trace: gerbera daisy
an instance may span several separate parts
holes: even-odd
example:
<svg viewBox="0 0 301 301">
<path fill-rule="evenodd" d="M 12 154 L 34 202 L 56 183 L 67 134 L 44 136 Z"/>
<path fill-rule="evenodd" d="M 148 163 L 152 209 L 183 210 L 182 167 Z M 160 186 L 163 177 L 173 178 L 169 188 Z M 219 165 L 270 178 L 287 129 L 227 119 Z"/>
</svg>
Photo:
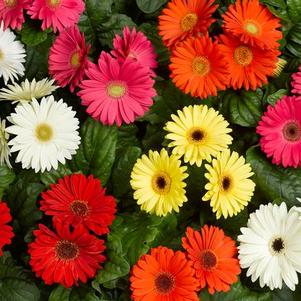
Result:
<svg viewBox="0 0 301 301">
<path fill-rule="evenodd" d="M 4 25 L 4 29 L 8 28 L 9 27 L 12 29 L 16 29 L 21 30 L 22 26 L 25 21 L 24 14 L 24 10 L 30 9 L 29 8 L 31 4 L 31 0 L 0 0 L 0 22 L 3 21 Z"/>
<path fill-rule="evenodd" d="M 221 151 L 227 148 L 232 141 L 232 137 L 228 133 L 232 131 L 228 126 L 229 124 L 217 110 L 216 112 L 213 108 L 209 108 L 205 105 L 195 105 L 193 106 L 189 106 L 177 111 L 177 115 L 171 115 L 172 121 L 167 122 L 164 129 L 170 133 L 166 135 L 166 138 L 173 141 L 167 146 L 173 147 L 173 153 L 181 157 L 184 156 L 185 163 L 189 162 L 191 165 L 195 164 L 200 167 L 203 159 L 211 163 L 211 156 L 216 156 Z"/>
<path fill-rule="evenodd" d="M 30 243 L 28 251 L 30 255 L 30 264 L 37 277 L 41 277 L 47 286 L 54 283 L 58 283 L 66 287 L 70 287 L 74 285 L 78 285 L 79 281 L 86 283 L 88 279 L 95 277 L 97 271 L 101 268 L 100 264 L 104 262 L 106 258 L 102 254 L 105 249 L 104 241 L 91 234 L 81 226 L 76 227 L 71 232 L 68 224 L 55 223 L 56 231 L 55 233 L 40 223 L 38 230 L 33 231 L 35 238 L 34 242 Z"/>
<path fill-rule="evenodd" d="M 181 162 L 176 155 L 169 156 L 166 150 L 162 149 L 160 153 L 159 152 L 150 150 L 148 156 L 144 154 L 135 164 L 132 170 L 130 183 L 134 191 L 134 197 L 137 201 L 138 205 L 141 205 L 141 210 L 161 216 L 165 216 L 173 210 L 179 213 L 179 209 L 187 199 L 185 190 L 186 184 L 184 181 L 188 176 L 188 174 L 184 172 L 188 169 L 186 166 L 181 166 Z"/>
<path fill-rule="evenodd" d="M 217 42 L 213 42 L 208 36 L 203 36 L 196 39 L 190 38 L 176 47 L 173 51 L 171 57 L 171 62 L 170 67 L 172 80 L 178 88 L 179 88 L 187 94 L 189 93 L 193 96 L 197 96 L 201 98 L 207 98 L 209 95 L 216 96 L 218 90 L 224 90 L 228 84 L 229 76 L 228 65 L 223 55 Z"/>
<path fill-rule="evenodd" d="M 156 76 L 153 70 L 157 67 L 156 54 L 155 50 L 152 44 L 143 33 L 139 31 L 137 32 L 135 27 L 131 31 L 129 27 L 125 27 L 123 31 L 123 36 L 116 35 L 113 41 L 114 48 L 111 52 L 113 56 L 122 60 L 125 60 L 128 56 L 138 61 L 140 65 L 149 68 L 150 73 L 152 76 Z"/>
<path fill-rule="evenodd" d="M 11 244 L 11 240 L 14 236 L 13 229 L 11 226 L 7 225 L 12 219 L 10 212 L 10 210 L 6 204 L 6 203 L 0 201 L 0 255 L 1 257 L 3 253 L 2 249 L 4 245 Z"/>
<path fill-rule="evenodd" d="M 280 100 L 278 100 L 275 106 L 269 105 L 257 127 L 256 132 L 262 136 L 260 140 L 261 148 L 266 154 L 268 157 L 272 157 L 272 162 L 277 165 L 281 164 L 285 167 L 301 167 L 301 104 L 300 97 L 290 96 L 292 97 L 285 96 Z"/>
<path fill-rule="evenodd" d="M 260 87 L 268 82 L 268 76 L 272 76 L 274 73 L 277 65 L 279 52 L 275 50 L 265 50 L 246 44 L 244 44 L 236 38 L 226 35 L 221 35 L 220 39 L 222 43 L 221 49 L 229 65 L 230 77 L 230 85 L 235 89 L 239 89 L 243 87 L 247 90 L 251 89 L 254 90 L 258 87 Z"/>
<path fill-rule="evenodd" d="M 238 276 L 240 273 L 240 266 L 237 257 L 237 248 L 234 240 L 224 234 L 224 231 L 214 226 L 210 226 L 205 225 L 200 231 L 196 231 L 189 227 L 187 228 L 186 237 L 182 238 L 182 245 L 188 254 L 188 258 L 193 262 L 193 266 L 196 272 L 196 278 L 199 283 L 199 288 L 202 289 L 208 286 L 209 293 L 212 294 L 216 291 L 222 291 L 226 292 L 230 290 L 230 285 L 238 281 Z"/>
<path fill-rule="evenodd" d="M 10 160 L 9 161 L 10 154 L 10 150 L 8 144 L 9 135 L 6 130 L 6 121 L 5 119 L 3 120 L 0 119 L 0 165 L 3 165 L 4 163 L 8 166 L 11 167 Z"/>
<path fill-rule="evenodd" d="M 9 80 L 13 81 L 19 77 L 17 76 L 23 76 L 25 69 L 23 64 L 25 61 L 26 53 L 23 44 L 16 40 L 15 34 L 8 28 L 5 31 L 3 28 L 3 21 L 0 24 L 0 77 L 4 77 L 3 78 L 6 85 Z"/>
<path fill-rule="evenodd" d="M 174 46 L 178 42 L 183 40 L 190 36 L 197 36 L 201 33 L 205 34 L 208 30 L 209 26 L 216 20 L 211 17 L 219 5 L 213 5 L 214 0 L 173 0 L 168 3 L 167 8 L 163 9 L 161 14 L 159 17 L 159 33 L 165 45 L 170 48 Z"/>
<path fill-rule="evenodd" d="M 248 268 L 247 276 L 251 276 L 251 280 L 254 282 L 259 278 L 260 287 L 268 286 L 271 290 L 276 289 L 281 289 L 284 281 L 287 286 L 293 291 L 298 281 L 297 272 L 301 272 L 301 264 L 300 260 L 301 252 L 301 222 L 294 207 L 287 211 L 286 203 L 282 202 L 280 206 L 269 203 L 268 205 L 260 205 L 260 208 L 250 215 L 247 226 L 240 229 L 242 234 L 238 236 L 238 241 L 240 242 L 239 253 L 240 264 L 242 268 Z"/>
<path fill-rule="evenodd" d="M 196 293 L 197 286 L 197 282 L 194 277 L 194 271 L 191 265 L 191 262 L 187 260 L 185 255 L 183 252 L 179 251 L 174 252 L 173 250 L 159 246 L 159 247 L 151 249 L 150 254 L 143 255 L 132 269 L 130 278 L 132 294 L 131 298 L 135 301 L 152 300 L 168 301 L 170 300 L 193 301 L 198 301 L 199 299 Z"/>
<path fill-rule="evenodd" d="M 301 95 L 301 65 L 298 70 L 298 72 L 294 73 L 292 76 L 292 80 L 291 85 L 293 89 L 292 88 L 292 93 L 296 94 Z"/>
<path fill-rule="evenodd" d="M 45 214 L 53 216 L 55 221 L 57 219 L 75 226 L 81 224 L 85 226 L 87 230 L 91 230 L 100 235 L 105 234 L 109 232 L 109 227 L 112 223 L 115 217 L 116 207 L 116 200 L 111 196 L 105 195 L 105 189 L 102 187 L 99 179 L 95 179 L 92 175 L 87 177 L 82 174 L 74 174 L 69 176 L 66 176 L 58 181 L 58 184 L 52 184 L 50 190 L 42 193 L 41 207 L 39 208 L 46 213 Z"/>
<path fill-rule="evenodd" d="M 57 30 L 61 31 L 65 28 L 70 27 L 78 23 L 80 15 L 81 15 L 85 8 L 85 4 L 83 0 L 33 0 L 33 2 L 30 6 L 28 13 L 32 19 L 37 19 L 42 20 L 42 30 L 52 27 L 53 31 L 56 32 Z"/>
<path fill-rule="evenodd" d="M 78 132 L 79 122 L 75 115 L 76 113 L 61 100 L 55 101 L 52 95 L 42 99 L 39 104 L 36 99 L 29 103 L 22 103 L 15 108 L 15 113 L 12 113 L 8 119 L 13 125 L 7 128 L 7 132 L 17 136 L 8 142 L 11 147 L 11 152 L 19 152 L 15 162 L 22 162 L 22 167 L 27 169 L 32 167 L 37 172 L 49 171 L 51 168 L 58 169 L 58 161 L 65 165 L 66 159 L 71 159 L 72 155 L 76 153 L 80 143 L 80 137 Z"/>
<path fill-rule="evenodd" d="M 89 63 L 88 54 L 90 47 L 90 45 L 86 45 L 85 41 L 85 37 L 83 33 L 81 34 L 77 26 L 73 26 L 60 33 L 53 44 L 50 49 L 49 60 L 49 73 L 56 81 L 62 88 L 70 84 L 70 90 L 72 93 L 82 80 L 83 80 L 85 71 L 88 67 Z"/>
<path fill-rule="evenodd" d="M 272 15 L 268 8 L 258 2 L 260 0 L 236 0 L 235 4 L 230 5 L 227 11 L 223 16 L 224 21 L 223 28 L 227 31 L 238 38 L 241 42 L 264 49 L 271 49 L 278 48 L 279 44 L 278 42 L 282 37 L 282 32 L 276 29 L 280 27 L 280 19 Z"/>
<path fill-rule="evenodd" d="M 54 81 L 46 78 L 37 82 L 34 78 L 31 82 L 27 79 L 20 84 L 16 83 L 10 84 L 0 90 L 0 101 L 5 100 L 13 101 L 13 103 L 18 102 L 26 102 L 31 101 L 34 99 L 38 99 L 51 94 L 51 93 L 57 89 L 57 86 L 53 85 Z"/>
<path fill-rule="evenodd" d="M 153 103 L 152 97 L 156 96 L 156 92 L 153 86 L 155 81 L 150 78 L 148 68 L 142 68 L 138 62 L 131 58 L 126 58 L 122 63 L 103 51 L 100 56 L 98 61 L 98 65 L 90 64 L 89 68 L 86 74 L 89 79 L 83 81 L 80 86 L 82 90 L 77 93 L 82 98 L 82 104 L 87 107 L 87 113 L 97 120 L 101 121 L 102 123 L 111 125 L 115 123 L 119 126 L 123 123 L 130 123 L 134 122 L 135 118 L 143 115 Z"/>
<path fill-rule="evenodd" d="M 248 203 L 253 195 L 255 184 L 250 178 L 253 174 L 249 163 L 245 163 L 245 159 L 236 152 L 231 153 L 229 149 L 218 154 L 216 159 L 213 160 L 211 165 L 206 164 L 205 166 L 208 172 L 204 176 L 210 181 L 205 185 L 205 189 L 209 191 L 203 196 L 203 201 L 210 201 L 210 204 L 216 214 L 217 220 L 223 215 L 224 218 L 231 217 L 238 214 Z"/>
</svg>

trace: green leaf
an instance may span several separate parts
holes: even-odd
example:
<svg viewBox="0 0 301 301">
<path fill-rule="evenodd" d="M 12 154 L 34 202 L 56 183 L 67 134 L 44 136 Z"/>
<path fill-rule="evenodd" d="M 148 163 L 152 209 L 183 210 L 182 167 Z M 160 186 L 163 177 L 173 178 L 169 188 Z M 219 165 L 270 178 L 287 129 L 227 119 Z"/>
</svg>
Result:
<svg viewBox="0 0 301 301">
<path fill-rule="evenodd" d="M 272 164 L 260 150 L 258 147 L 252 147 L 247 151 L 247 155 L 246 159 L 251 165 L 254 173 L 253 180 L 255 181 L 257 189 L 265 196 L 267 200 L 272 201 L 278 199 L 286 202 L 290 206 L 298 205 L 297 197 L 301 197 L 301 169 L 287 168 L 283 168 Z"/>
<path fill-rule="evenodd" d="M 242 91 L 243 92 L 239 95 L 232 92 L 226 94 L 223 99 L 220 110 L 223 115 L 228 118 L 231 123 L 237 124 L 241 126 L 248 127 L 256 127 L 262 115 L 262 110 L 261 95 L 255 92 L 249 91 L 250 92 Z"/>
<path fill-rule="evenodd" d="M 137 137 L 138 132 L 138 128 L 136 125 L 132 124 L 128 125 L 122 125 L 122 126 L 118 128 L 118 135 L 117 152 L 122 152 L 124 148 L 131 146 L 135 146 L 139 147 L 140 146 L 140 142 Z"/>
<path fill-rule="evenodd" d="M 301 18 L 301 4 L 300 0 L 287 0 L 288 11 L 289 17 L 290 17 L 292 22 L 297 23 Z"/>
<path fill-rule="evenodd" d="M 3 193 L 9 186 L 14 180 L 15 178 L 15 174 L 13 170 L 11 169 L 6 165 L 0 165 L 0 198 L 2 197 Z"/>
<path fill-rule="evenodd" d="M 47 31 L 41 31 L 40 28 L 37 28 L 28 23 L 24 23 L 21 32 L 21 38 L 22 42 L 29 46 L 36 46 L 47 40 Z"/>
<path fill-rule="evenodd" d="M 95 293 L 96 293 L 92 288 L 84 287 L 75 287 L 67 289 L 62 286 L 57 286 L 51 293 L 49 297 L 48 301 L 99 301 L 99 299 L 96 295 Z"/>
<path fill-rule="evenodd" d="M 47 171 L 41 174 L 40 178 L 42 183 L 47 187 L 49 187 L 51 183 L 52 184 L 57 183 L 60 178 L 62 178 L 67 175 L 71 175 L 72 173 L 72 172 L 66 165 L 60 164 L 59 163 L 58 169 L 54 170 L 55 169 L 50 170 L 49 172 Z"/>
<path fill-rule="evenodd" d="M 40 293 L 37 287 L 34 282 L 24 270 L 22 267 L 15 266 L 15 264 L 11 257 L 6 253 L 0 258 L 0 301 L 38 301 L 40 297 Z"/>
<path fill-rule="evenodd" d="M 167 3 L 168 0 L 136 0 L 137 5 L 141 11 L 148 14 L 152 13 L 156 11 L 162 6 L 166 3 Z"/>
<path fill-rule="evenodd" d="M 111 170 L 115 159 L 115 155 L 117 139 L 117 128 L 114 126 L 105 126 L 100 123 L 90 118 L 83 124 L 81 131 L 81 144 L 77 153 L 73 158 L 70 164 L 73 171 L 81 171 L 86 174 L 92 174 L 100 178 L 103 185 L 105 185 L 111 174 Z"/>
<path fill-rule="evenodd" d="M 276 93 L 270 94 L 267 98 L 266 102 L 272 105 L 275 105 L 276 102 L 284 96 L 287 95 L 288 91 L 289 90 L 283 89 L 281 89 L 275 92 Z"/>
<path fill-rule="evenodd" d="M 301 22 L 300 22 L 296 24 L 290 29 L 286 39 L 287 40 L 287 44 L 286 47 L 292 55 L 298 58 L 300 58 L 301 44 Z"/>
<path fill-rule="evenodd" d="M 235 283 L 237 284 L 232 285 L 231 289 L 229 292 L 215 293 L 214 295 L 210 295 L 207 290 L 204 290 L 200 295 L 200 300 L 203 301 L 272 301 L 272 296 L 270 292 L 266 293 L 261 293 L 252 291 L 245 287 L 239 282 Z"/>
<path fill-rule="evenodd" d="M 112 175 L 112 182 L 113 186 L 114 196 L 119 197 L 120 197 L 126 194 L 131 190 L 130 181 L 130 175 L 133 167 L 137 160 L 140 156 L 142 151 L 139 147 L 132 146 L 122 150 L 124 151 L 120 154 L 122 154 L 119 158 L 115 165 Z"/>
</svg>

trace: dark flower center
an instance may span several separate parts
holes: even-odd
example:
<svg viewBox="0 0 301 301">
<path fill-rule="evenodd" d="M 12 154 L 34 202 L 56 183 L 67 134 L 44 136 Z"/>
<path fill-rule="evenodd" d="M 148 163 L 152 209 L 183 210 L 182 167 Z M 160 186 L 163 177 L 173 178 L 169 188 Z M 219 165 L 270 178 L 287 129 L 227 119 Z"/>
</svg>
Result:
<svg viewBox="0 0 301 301">
<path fill-rule="evenodd" d="M 158 187 L 158 188 L 163 189 L 164 189 L 166 185 L 166 181 L 165 178 L 160 176 L 160 177 L 157 178 L 156 183 Z"/>
<path fill-rule="evenodd" d="M 301 137 L 301 132 L 300 125 L 295 122 L 291 122 L 287 124 L 283 127 L 283 134 L 284 138 L 288 141 L 293 141 L 291 142 L 298 141 L 299 141 Z"/>
<path fill-rule="evenodd" d="M 282 253 L 281 252 L 285 247 L 284 242 L 282 238 L 278 238 L 274 239 L 271 245 L 274 252 L 278 253 Z"/>
<path fill-rule="evenodd" d="M 198 141 L 197 142 L 202 140 L 204 136 L 203 132 L 199 130 L 194 130 L 196 131 L 192 132 L 191 136 L 194 141 Z"/>
<path fill-rule="evenodd" d="M 155 280 L 155 286 L 158 292 L 159 292 L 162 294 L 167 294 L 171 292 L 174 289 L 175 285 L 175 280 L 174 276 L 168 273 L 162 273 L 158 275 Z"/>
<path fill-rule="evenodd" d="M 70 208 L 74 215 L 82 217 L 87 216 L 89 212 L 89 208 L 87 202 L 79 200 L 76 200 L 71 203 Z"/>
<path fill-rule="evenodd" d="M 231 185 L 231 179 L 229 177 L 225 176 L 224 178 L 223 176 L 222 184 L 223 190 L 227 191 L 227 189 L 228 191 Z"/>
<path fill-rule="evenodd" d="M 57 242 L 55 249 L 56 255 L 59 259 L 64 260 L 71 260 L 76 258 L 79 254 L 79 247 L 74 243 L 67 240 L 61 240 Z"/>
<path fill-rule="evenodd" d="M 200 258 L 202 266 L 204 269 L 209 270 L 215 267 L 217 263 L 217 258 L 215 254 L 211 251 L 210 250 L 206 250 L 201 254 L 201 258 Z"/>
<path fill-rule="evenodd" d="M 167 173 L 163 172 L 159 172 L 155 174 L 152 179 L 152 187 L 155 192 L 159 194 L 165 194 L 169 193 L 171 185 L 171 179 L 169 175 Z"/>
</svg>

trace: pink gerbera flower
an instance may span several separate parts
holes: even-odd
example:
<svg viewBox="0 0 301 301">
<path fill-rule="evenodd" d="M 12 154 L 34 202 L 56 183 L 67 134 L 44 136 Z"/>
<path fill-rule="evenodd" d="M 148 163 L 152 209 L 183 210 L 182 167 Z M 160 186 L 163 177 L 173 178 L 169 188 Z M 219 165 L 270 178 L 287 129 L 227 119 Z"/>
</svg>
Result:
<svg viewBox="0 0 301 301">
<path fill-rule="evenodd" d="M 129 27 L 125 27 L 123 31 L 123 37 L 116 35 L 113 41 L 114 49 L 111 53 L 117 58 L 124 60 L 128 57 L 130 57 L 138 61 L 142 65 L 149 68 L 151 76 L 155 76 L 154 70 L 157 66 L 156 55 L 155 50 L 152 44 L 143 33 L 139 31 L 137 32 L 135 27 L 131 31 Z"/>
<path fill-rule="evenodd" d="M 73 92 L 75 88 L 83 79 L 85 71 L 88 67 L 89 62 L 88 57 L 88 53 L 91 45 L 86 45 L 85 40 L 84 34 L 81 34 L 77 26 L 73 26 L 60 33 L 50 49 L 49 60 L 49 71 L 50 75 L 54 78 L 61 87 L 66 87 L 69 83 L 71 92 Z"/>
<path fill-rule="evenodd" d="M 272 162 L 277 165 L 281 164 L 285 167 L 301 167 L 301 97 L 290 96 L 285 96 L 274 105 L 276 106 L 269 105 L 257 128 L 257 133 L 262 136 L 260 140 L 262 150 L 265 152 L 268 157 L 272 157 Z"/>
<path fill-rule="evenodd" d="M 81 13 L 84 11 L 85 7 L 83 0 L 33 0 L 32 4 L 28 11 L 28 13 L 32 19 L 37 19 L 42 20 L 42 30 L 52 27 L 54 32 L 58 30 L 61 31 L 65 28 L 72 26 L 78 22 Z"/>
<path fill-rule="evenodd" d="M 156 95 L 155 89 L 153 88 L 154 82 L 149 75 L 149 70 L 143 67 L 136 61 L 131 58 L 126 58 L 122 63 L 107 53 L 102 52 L 98 61 L 98 65 L 92 64 L 90 65 L 86 74 L 89 79 L 83 81 L 79 88 L 83 89 L 78 93 L 82 100 L 82 104 L 87 107 L 87 113 L 91 115 L 94 119 L 100 120 L 103 124 L 107 124 L 111 125 L 115 123 L 119 126 L 123 123 L 130 123 L 134 121 L 136 117 L 141 116 L 146 112 L 153 103 L 152 97 Z"/>
<path fill-rule="evenodd" d="M 292 87 L 293 87 L 292 92 L 293 93 L 301 95 L 301 67 L 300 65 L 299 69 L 300 70 L 292 75 L 292 79 L 293 79 L 291 83 Z"/>
<path fill-rule="evenodd" d="M 0 0 L 0 21 L 3 21 L 4 25 L 4 29 L 8 28 L 9 27 L 12 29 L 21 29 L 23 24 L 25 20 L 24 15 L 24 10 L 29 8 L 31 4 L 30 4 L 32 0 Z"/>
</svg>

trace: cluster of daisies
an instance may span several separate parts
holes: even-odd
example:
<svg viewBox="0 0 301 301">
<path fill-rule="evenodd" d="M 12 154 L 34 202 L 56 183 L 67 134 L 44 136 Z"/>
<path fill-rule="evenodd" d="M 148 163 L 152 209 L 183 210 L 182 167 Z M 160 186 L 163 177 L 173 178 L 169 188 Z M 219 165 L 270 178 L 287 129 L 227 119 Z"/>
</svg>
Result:
<svg viewBox="0 0 301 301">
<path fill-rule="evenodd" d="M 171 0 L 159 17 L 159 32 L 165 45 L 171 50 L 170 67 L 172 79 L 176 86 L 186 93 L 202 98 L 210 96 L 216 96 L 218 90 L 224 90 L 229 87 L 236 89 L 242 88 L 255 90 L 268 82 L 268 77 L 278 72 L 283 60 L 279 58 L 279 41 L 282 37 L 281 31 L 276 29 L 280 27 L 280 20 L 272 15 L 268 9 L 257 0 L 239 0 L 229 6 L 228 10 L 222 15 L 224 32 L 213 40 L 209 35 L 209 27 L 216 20 L 211 17 L 219 5 L 214 4 L 214 0 Z"/>
<path fill-rule="evenodd" d="M 256 185 L 250 178 L 253 174 L 250 164 L 246 163 L 244 158 L 235 151 L 231 152 L 228 148 L 232 141 L 230 134 L 231 130 L 228 123 L 219 112 L 205 105 L 196 105 L 186 107 L 171 116 L 172 120 L 167 122 L 164 128 L 168 133 L 165 138 L 172 141 L 167 145 L 173 150 L 170 156 L 165 148 L 160 151 L 149 151 L 148 156 L 144 154 L 135 164 L 131 176 L 131 186 L 135 190 L 134 196 L 143 211 L 154 213 L 160 216 L 164 216 L 172 211 L 179 212 L 179 208 L 187 201 L 185 188 L 186 184 L 184 180 L 188 177 L 187 167 L 182 165 L 180 158 L 184 157 L 184 162 L 200 167 L 204 159 L 209 164 L 205 164 L 206 171 L 205 177 L 209 180 L 205 187 L 207 193 L 202 197 L 203 201 L 209 201 L 218 220 L 221 216 L 225 218 L 238 214 L 248 203 L 251 199 Z"/>
<path fill-rule="evenodd" d="M 106 258 L 103 253 L 105 249 L 105 240 L 98 237 L 109 233 L 109 227 L 112 223 L 115 217 L 116 207 L 116 200 L 111 196 L 105 194 L 105 190 L 101 185 L 100 180 L 90 176 L 85 176 L 81 174 L 72 174 L 59 180 L 57 184 L 52 184 L 49 190 L 42 193 L 42 199 L 40 202 L 40 210 L 47 215 L 52 217 L 52 222 L 53 230 L 42 224 L 39 224 L 39 229 L 33 231 L 34 237 L 34 241 L 28 245 L 28 250 L 32 271 L 48 285 L 58 283 L 66 287 L 70 287 L 74 285 L 78 285 L 79 282 L 86 283 L 89 279 L 94 278 L 98 270 L 102 268 L 101 264 L 105 261 Z M 5 202 L 0 202 L 0 248 L 1 256 L 3 245 L 10 244 L 13 236 L 12 227 L 6 224 L 12 220 L 9 209 Z"/>
</svg>

